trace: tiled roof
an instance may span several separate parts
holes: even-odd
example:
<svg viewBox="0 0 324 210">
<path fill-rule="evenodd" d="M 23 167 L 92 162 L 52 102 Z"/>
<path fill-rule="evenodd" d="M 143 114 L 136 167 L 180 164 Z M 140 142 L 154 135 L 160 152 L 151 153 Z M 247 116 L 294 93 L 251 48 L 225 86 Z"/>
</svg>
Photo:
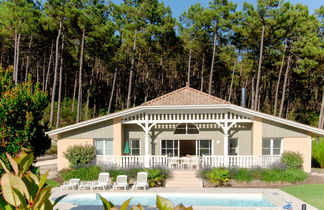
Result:
<svg viewBox="0 0 324 210">
<path fill-rule="evenodd" d="M 181 88 L 169 93 L 149 101 L 142 104 L 142 106 L 161 106 L 180 105 L 206 105 L 225 104 L 229 104 L 231 103 L 220 98 L 216 97 L 195 89 L 186 86 L 182 88 Z"/>
</svg>

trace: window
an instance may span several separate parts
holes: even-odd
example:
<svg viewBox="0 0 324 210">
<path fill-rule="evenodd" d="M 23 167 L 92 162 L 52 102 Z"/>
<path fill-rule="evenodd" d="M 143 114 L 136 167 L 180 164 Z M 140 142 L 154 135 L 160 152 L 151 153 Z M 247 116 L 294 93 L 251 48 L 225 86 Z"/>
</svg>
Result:
<svg viewBox="0 0 324 210">
<path fill-rule="evenodd" d="M 239 149 L 238 144 L 238 139 L 229 139 L 229 155 L 238 155 L 238 147 Z"/>
<path fill-rule="evenodd" d="M 140 139 L 129 139 L 130 152 L 130 156 L 131 155 L 137 156 L 140 155 Z"/>
<path fill-rule="evenodd" d="M 99 155 L 113 155 L 113 143 L 112 139 L 95 139 L 96 154 Z"/>
<path fill-rule="evenodd" d="M 265 155 L 280 155 L 282 152 L 282 140 L 278 138 L 263 138 L 262 143 L 262 154 Z"/>
<path fill-rule="evenodd" d="M 166 155 L 170 157 L 178 156 L 179 154 L 178 140 L 162 140 L 162 144 L 161 153 L 162 155 Z"/>
<path fill-rule="evenodd" d="M 175 130 L 174 134 L 199 134 L 199 131 L 196 125 L 191 123 L 182 123 L 178 125 Z"/>
<path fill-rule="evenodd" d="M 204 155 L 211 155 L 212 153 L 212 141 L 210 140 L 198 140 L 197 143 L 197 155 L 201 156 Z"/>
</svg>

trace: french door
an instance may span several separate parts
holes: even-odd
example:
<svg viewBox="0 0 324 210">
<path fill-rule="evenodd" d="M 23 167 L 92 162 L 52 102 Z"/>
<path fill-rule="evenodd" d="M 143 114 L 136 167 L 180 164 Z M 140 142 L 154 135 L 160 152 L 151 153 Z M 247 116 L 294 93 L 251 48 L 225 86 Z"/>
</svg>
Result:
<svg viewBox="0 0 324 210">
<path fill-rule="evenodd" d="M 180 157 L 180 145 L 181 147 L 180 141 L 188 141 L 186 140 L 162 140 L 161 145 L 161 155 L 166 155 L 170 157 Z M 212 140 L 194 140 L 196 141 L 195 147 L 197 157 L 198 156 L 208 155 L 212 155 L 213 153 L 213 149 Z"/>
</svg>

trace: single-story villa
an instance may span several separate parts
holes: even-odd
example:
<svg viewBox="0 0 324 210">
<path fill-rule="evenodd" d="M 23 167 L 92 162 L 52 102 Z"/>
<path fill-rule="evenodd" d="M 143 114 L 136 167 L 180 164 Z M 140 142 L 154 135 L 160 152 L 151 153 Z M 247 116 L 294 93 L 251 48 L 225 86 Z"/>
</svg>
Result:
<svg viewBox="0 0 324 210">
<path fill-rule="evenodd" d="M 186 86 L 133 108 L 53 130 L 47 133 L 51 138 L 57 141 L 58 159 L 58 169 L 60 170 L 70 165 L 63 155 L 69 146 L 90 144 L 96 146 L 96 164 L 104 164 L 122 167 L 128 167 L 134 165 L 148 167 L 162 165 L 171 167 L 173 163 L 186 164 L 184 157 L 194 158 L 196 168 L 209 166 L 235 166 L 244 167 L 261 166 L 265 167 L 278 160 L 284 151 L 293 151 L 301 153 L 304 159 L 304 171 L 311 172 L 311 160 L 312 138 L 324 135 L 324 130 L 235 105 L 216 97 Z"/>
</svg>

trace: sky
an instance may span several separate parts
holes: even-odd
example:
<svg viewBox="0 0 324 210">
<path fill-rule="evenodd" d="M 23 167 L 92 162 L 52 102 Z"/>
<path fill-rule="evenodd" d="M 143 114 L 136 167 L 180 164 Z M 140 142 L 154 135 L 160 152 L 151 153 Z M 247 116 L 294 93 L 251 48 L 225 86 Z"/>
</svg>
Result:
<svg viewBox="0 0 324 210">
<path fill-rule="evenodd" d="M 211 0 L 159 0 L 164 2 L 166 6 L 170 6 L 173 16 L 177 18 L 193 4 L 199 3 L 203 5 L 204 6 L 208 6 L 208 2 Z M 294 4 L 299 3 L 301 3 L 308 6 L 310 10 L 311 13 L 313 13 L 315 9 L 320 8 L 321 5 L 324 5 L 324 1 L 320 0 L 290 0 L 290 2 Z M 257 0 L 230 0 L 233 2 L 237 4 L 238 5 L 238 9 L 242 9 L 243 3 L 247 2 L 251 4 L 256 4 Z M 124 2 L 121 0 L 111 0 L 115 3 L 119 3 Z"/>
</svg>

